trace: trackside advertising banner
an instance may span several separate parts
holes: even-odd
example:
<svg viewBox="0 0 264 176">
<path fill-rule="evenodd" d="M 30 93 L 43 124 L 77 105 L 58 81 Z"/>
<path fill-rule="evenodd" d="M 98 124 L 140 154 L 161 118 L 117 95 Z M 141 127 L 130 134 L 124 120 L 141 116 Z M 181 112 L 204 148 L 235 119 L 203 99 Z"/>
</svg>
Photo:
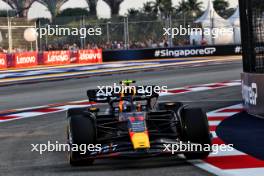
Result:
<svg viewBox="0 0 264 176">
<path fill-rule="evenodd" d="M 264 74 L 246 73 L 242 73 L 242 95 L 244 103 L 244 106 L 247 111 L 252 114 L 259 115 L 263 116 L 264 119 L 264 78 Z"/>
<path fill-rule="evenodd" d="M 89 50 L 79 50 L 78 52 L 77 63 L 83 64 L 96 63 L 102 63 L 102 49 L 93 49 Z"/>
<path fill-rule="evenodd" d="M 4 54 L 0 53 L 0 69 L 4 69 L 7 68 L 7 58 L 6 54 Z"/>
<path fill-rule="evenodd" d="M 131 60 L 152 59 L 173 58 L 195 57 L 210 56 L 217 56 L 234 55 L 238 55 L 242 53 L 242 49 L 240 45 L 213 45 L 211 46 L 196 46 L 167 48 L 149 49 L 138 49 L 124 50 L 104 51 L 103 54 L 104 61 L 112 61 Z"/>
<path fill-rule="evenodd" d="M 12 66 L 16 68 L 24 68 L 36 66 L 38 65 L 37 52 L 24 52 L 22 53 L 18 53 L 14 54 L 13 66 L 12 64 Z"/>
<path fill-rule="evenodd" d="M 42 64 L 47 65 L 66 65 L 71 63 L 70 55 L 70 51 L 45 51 L 43 54 L 43 59 Z"/>
</svg>

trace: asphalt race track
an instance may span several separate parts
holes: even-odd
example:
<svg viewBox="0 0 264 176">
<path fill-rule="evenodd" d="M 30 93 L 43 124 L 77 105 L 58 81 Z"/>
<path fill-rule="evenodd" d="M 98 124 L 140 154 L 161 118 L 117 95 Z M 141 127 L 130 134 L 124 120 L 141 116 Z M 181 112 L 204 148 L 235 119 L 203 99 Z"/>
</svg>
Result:
<svg viewBox="0 0 264 176">
<path fill-rule="evenodd" d="M 2 123 L 0 123 L 0 156 L 1 160 L 0 167 L 0 175 L 93 175 L 102 176 L 106 175 L 125 176 L 133 175 L 142 176 L 148 175 L 157 176 L 155 175 L 170 176 L 174 175 L 181 176 L 200 176 L 213 175 L 194 166 L 183 160 L 176 157 L 168 158 L 152 158 L 137 160 L 128 160 L 112 159 L 96 160 L 93 166 L 72 168 L 68 163 L 66 153 L 62 152 L 47 152 L 41 155 L 36 152 L 31 152 L 31 144 L 42 143 L 49 141 L 65 143 L 66 139 L 65 131 L 66 123 L 65 112 L 61 112 L 52 114 Z M 95 88 L 99 85 L 110 85 L 114 82 L 118 83 L 121 79 L 135 79 L 139 85 L 151 84 L 152 85 L 166 85 L 170 88 L 209 83 L 240 79 L 240 74 L 242 71 L 242 64 L 239 62 L 232 63 L 191 68 L 164 69 L 146 72 L 143 72 L 87 78 L 83 79 L 74 79 L 62 81 L 20 85 L 0 88 L 1 95 L 0 102 L 0 111 L 9 109 L 22 108 L 45 105 L 53 103 L 59 103 L 78 100 L 82 100 L 86 98 L 86 89 Z M 160 101 L 182 101 L 193 106 L 202 107 L 206 112 L 231 105 L 241 103 L 240 86 L 234 87 L 224 88 L 207 91 L 196 92 L 179 95 L 161 97 Z"/>
</svg>

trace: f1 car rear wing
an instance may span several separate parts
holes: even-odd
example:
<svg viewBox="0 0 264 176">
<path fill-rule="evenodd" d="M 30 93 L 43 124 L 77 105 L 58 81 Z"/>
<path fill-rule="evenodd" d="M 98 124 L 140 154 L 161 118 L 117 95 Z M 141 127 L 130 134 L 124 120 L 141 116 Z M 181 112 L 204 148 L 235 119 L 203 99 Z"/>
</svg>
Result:
<svg viewBox="0 0 264 176">
<path fill-rule="evenodd" d="M 109 102 L 112 100 L 120 98 L 121 94 L 121 92 L 117 92 L 113 90 L 110 90 L 105 88 L 103 89 L 93 89 L 87 90 L 87 94 L 88 98 L 89 101 L 105 103 Z M 154 91 L 155 86 L 133 86 L 133 87 L 135 91 L 133 95 L 139 99 L 141 98 L 144 99 L 149 99 L 160 96 L 159 95 L 159 94 Z"/>
</svg>

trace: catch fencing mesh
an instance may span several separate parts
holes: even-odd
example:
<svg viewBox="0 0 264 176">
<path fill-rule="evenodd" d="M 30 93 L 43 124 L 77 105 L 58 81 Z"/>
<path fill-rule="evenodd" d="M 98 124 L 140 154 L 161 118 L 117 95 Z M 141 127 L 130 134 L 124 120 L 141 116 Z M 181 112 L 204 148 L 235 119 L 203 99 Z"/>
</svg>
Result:
<svg viewBox="0 0 264 176">
<path fill-rule="evenodd" d="M 240 0 L 240 9 L 242 37 L 243 55 L 244 67 L 244 71 L 248 72 L 257 73 L 264 73 L 264 0 Z"/>
</svg>

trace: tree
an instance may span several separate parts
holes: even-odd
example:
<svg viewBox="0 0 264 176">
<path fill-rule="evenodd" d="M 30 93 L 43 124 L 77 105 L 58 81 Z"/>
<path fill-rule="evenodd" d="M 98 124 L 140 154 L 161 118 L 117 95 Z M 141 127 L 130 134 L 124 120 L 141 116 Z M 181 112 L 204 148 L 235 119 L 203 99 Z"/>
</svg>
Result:
<svg viewBox="0 0 264 176">
<path fill-rule="evenodd" d="M 156 5 L 158 9 L 160 12 L 160 13 L 168 15 L 166 14 L 171 13 L 173 8 L 172 7 L 172 1 L 170 0 L 156 0 Z"/>
<path fill-rule="evenodd" d="M 59 11 L 61 7 L 64 3 L 68 1 L 69 0 L 37 0 L 37 1 L 45 6 L 50 11 L 52 18 L 56 17 L 59 13 Z"/>
<path fill-rule="evenodd" d="M 156 14 L 152 12 L 152 10 L 146 12 L 144 9 L 143 7 L 143 9 L 139 9 L 131 8 L 132 9 L 128 9 L 127 16 L 130 19 L 135 21 L 139 21 L 146 20 L 144 21 L 151 20 L 155 20 L 157 19 L 157 15 Z"/>
<path fill-rule="evenodd" d="M 143 13 L 150 14 L 156 14 L 157 16 L 158 11 L 155 5 L 155 2 L 148 2 L 144 4 L 143 5 L 143 10 L 142 8 Z"/>
<path fill-rule="evenodd" d="M 86 9 L 80 8 L 68 8 L 64 10 L 57 15 L 57 17 L 73 16 L 88 16 L 89 14 L 89 13 Z"/>
<path fill-rule="evenodd" d="M 184 14 L 190 17 L 197 17 L 201 12 L 202 4 L 203 4 L 202 2 L 198 2 L 198 0 L 188 0 L 186 1 L 182 0 L 177 7 L 177 10 L 176 10 L 178 14 Z"/>
<path fill-rule="evenodd" d="M 106 2 L 110 8 L 111 10 L 111 15 L 114 16 L 118 16 L 120 9 L 120 7 L 121 3 L 125 0 L 104 0 L 104 2 Z"/>
<path fill-rule="evenodd" d="M 213 2 L 214 8 L 219 15 L 223 16 L 223 17 L 227 15 L 226 13 L 228 9 L 229 5 L 229 2 L 225 0 L 214 0 Z"/>
<path fill-rule="evenodd" d="M 140 10 L 133 8 L 129 9 L 128 10 L 128 16 L 131 17 L 135 17 L 139 15 L 140 14 L 141 14 Z"/>
<path fill-rule="evenodd" d="M 189 7 L 189 5 L 187 4 L 188 3 L 183 0 L 180 2 L 179 1 L 179 5 L 177 7 L 177 12 L 180 14 L 186 12 L 190 10 Z"/>
<path fill-rule="evenodd" d="M 227 18 L 233 15 L 236 10 L 235 8 L 228 8 L 224 15 L 222 16 L 225 18 Z"/>
<path fill-rule="evenodd" d="M 35 1 L 36 0 L 2 0 L 5 2 L 13 9 L 16 11 L 17 16 L 22 17 L 26 16 L 26 12 L 31 6 Z"/>
<path fill-rule="evenodd" d="M 143 11 L 146 13 L 150 14 L 163 15 L 161 16 L 166 15 L 167 15 L 172 12 L 173 8 L 172 5 L 172 1 L 170 0 L 155 0 L 157 1 L 149 2 L 145 3 L 143 7 Z"/>
<path fill-rule="evenodd" d="M 97 15 L 97 13 L 96 9 L 98 0 L 86 0 L 86 1 L 89 6 L 89 13 L 90 15 L 95 16 Z"/>
</svg>

